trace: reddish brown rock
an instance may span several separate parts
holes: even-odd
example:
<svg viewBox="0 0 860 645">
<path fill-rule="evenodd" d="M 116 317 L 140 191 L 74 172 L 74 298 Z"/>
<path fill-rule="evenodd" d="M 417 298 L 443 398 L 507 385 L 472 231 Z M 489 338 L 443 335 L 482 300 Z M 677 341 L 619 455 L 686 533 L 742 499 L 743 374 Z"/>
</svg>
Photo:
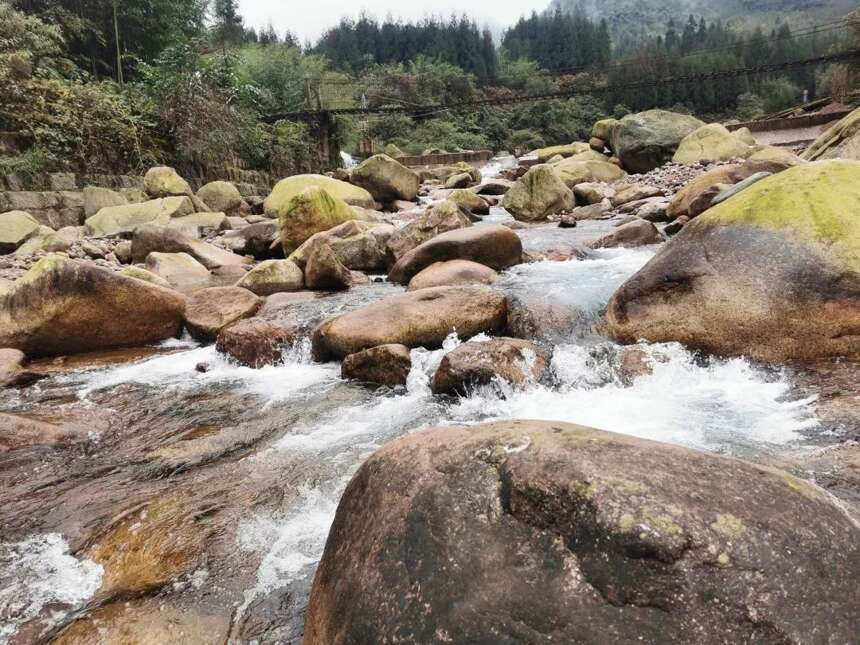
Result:
<svg viewBox="0 0 860 645">
<path fill-rule="evenodd" d="M 860 526 L 826 494 L 810 484 L 779 471 L 733 459 L 560 422 L 542 421 L 505 421 L 468 427 L 436 428 L 390 442 L 363 463 L 342 496 L 312 588 L 304 629 L 305 645 L 394 642 L 402 638 L 415 643 L 531 644 L 580 643 L 774 643 L 853 642 L 860 631 L 860 586 Z"/>
<path fill-rule="evenodd" d="M 445 355 L 433 377 L 431 388 L 435 394 L 459 394 L 466 395 L 471 387 L 490 383 L 497 379 L 519 387 L 528 382 L 538 382 L 544 375 L 549 365 L 549 356 L 545 350 L 534 343 L 525 340 L 501 337 L 483 341 L 468 341 Z"/>
<path fill-rule="evenodd" d="M 496 271 L 482 264 L 466 260 L 450 260 L 432 264 L 418 273 L 410 280 L 408 288 L 411 291 L 432 287 L 477 284 L 492 284 L 499 278 Z"/>
<path fill-rule="evenodd" d="M 348 355 L 373 347 L 386 344 L 400 344 L 410 347 L 440 347 L 445 338 L 455 330 L 460 337 L 467 338 L 482 332 L 497 332 L 504 329 L 506 323 L 507 301 L 503 294 L 485 286 L 459 286 L 430 288 L 389 297 L 322 323 L 313 332 L 313 351 L 317 360 L 341 359 Z"/>
<path fill-rule="evenodd" d="M 214 340 L 223 328 L 241 319 L 253 316 L 263 303 L 264 299 L 257 296 L 250 291 L 239 287 L 230 286 L 228 287 L 213 287 L 197 290 L 189 296 L 185 313 L 185 324 L 192 336 L 200 340 Z"/>
<path fill-rule="evenodd" d="M 218 334 L 216 344 L 216 349 L 244 365 L 255 368 L 275 364 L 281 361 L 283 347 L 294 342 L 299 331 L 296 326 L 275 323 L 254 317 L 238 321 L 222 329 Z"/>
<path fill-rule="evenodd" d="M 389 386 L 405 385 L 411 368 L 411 359 L 409 347 L 398 344 L 387 344 L 374 347 L 346 356 L 342 364 L 342 378 L 352 379 Z"/>
<path fill-rule="evenodd" d="M 450 231 L 434 237 L 402 256 L 389 272 L 389 280 L 396 283 L 407 284 L 411 278 L 435 262 L 459 259 L 479 263 L 496 270 L 502 270 L 518 264 L 522 261 L 522 243 L 518 235 L 505 226 L 495 225 L 485 225 Z"/>
</svg>

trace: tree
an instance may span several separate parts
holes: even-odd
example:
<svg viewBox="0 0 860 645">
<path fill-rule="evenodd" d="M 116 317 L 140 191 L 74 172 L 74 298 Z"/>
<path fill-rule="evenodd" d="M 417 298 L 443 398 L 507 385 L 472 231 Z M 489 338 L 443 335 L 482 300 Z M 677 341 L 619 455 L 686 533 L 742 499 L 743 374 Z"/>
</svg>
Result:
<svg viewBox="0 0 860 645">
<path fill-rule="evenodd" d="M 227 44 L 236 44 L 242 42 L 245 38 L 245 30 L 242 18 L 238 11 L 237 0 L 214 0 L 213 11 L 214 24 L 213 27 L 213 34 L 217 42 L 223 46 Z"/>
</svg>

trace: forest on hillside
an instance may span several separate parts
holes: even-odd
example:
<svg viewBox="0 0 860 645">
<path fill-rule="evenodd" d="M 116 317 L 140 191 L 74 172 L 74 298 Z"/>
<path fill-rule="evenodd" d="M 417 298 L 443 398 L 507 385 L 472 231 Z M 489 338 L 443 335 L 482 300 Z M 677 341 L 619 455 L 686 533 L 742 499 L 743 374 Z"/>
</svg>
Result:
<svg viewBox="0 0 860 645">
<path fill-rule="evenodd" d="M 572 98 L 466 111 L 437 110 L 416 121 L 404 114 L 370 118 L 338 117 L 335 131 L 347 151 L 365 134 L 381 147 L 391 144 L 413 154 L 427 148 L 521 150 L 584 138 L 595 119 L 658 106 L 708 117 L 754 118 L 798 103 L 803 95 L 843 94 L 856 85 L 856 74 L 843 64 L 707 83 L 678 83 L 628 91 L 629 82 L 780 62 L 844 49 L 858 38 L 848 27 L 834 30 L 821 37 L 783 25 L 743 32 L 703 17 L 679 16 L 628 56 L 623 43 L 613 41 L 609 24 L 580 12 L 552 11 L 523 17 L 506 31 L 499 44 L 466 15 L 408 23 L 362 16 L 340 21 L 313 44 L 301 46 L 295 36 L 271 25 L 259 31 L 245 25 L 235 0 L 142 0 L 135 2 L 56 0 L 1 0 L 0 9 L 0 132 L 4 133 L 0 173 L 69 170 L 82 173 L 131 172 L 162 162 L 201 176 L 230 165 L 284 175 L 323 167 L 306 123 L 293 120 L 274 121 L 268 116 L 313 107 L 430 105 L 547 92 L 571 93 Z"/>
</svg>

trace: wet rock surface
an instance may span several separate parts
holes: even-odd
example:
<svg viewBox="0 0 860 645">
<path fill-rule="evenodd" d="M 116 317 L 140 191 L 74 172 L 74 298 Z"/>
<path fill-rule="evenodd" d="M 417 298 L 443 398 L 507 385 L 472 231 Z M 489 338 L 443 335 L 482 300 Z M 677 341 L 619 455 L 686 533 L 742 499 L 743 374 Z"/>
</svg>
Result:
<svg viewBox="0 0 860 645">
<path fill-rule="evenodd" d="M 454 642 L 495 643 L 500 639 L 539 643 L 580 640 L 586 634 L 618 641 L 723 643 L 727 637 L 739 641 L 815 640 L 819 625 L 826 625 L 830 637 L 849 641 L 860 627 L 853 609 L 860 599 L 848 573 L 860 567 L 860 528 L 828 497 L 800 480 L 760 466 L 562 423 L 510 421 L 469 428 L 443 428 L 413 435 L 388 445 L 365 462 L 344 493 L 312 590 L 304 642 L 325 644 L 381 640 L 405 632 L 417 641 L 431 641 L 441 632 Z M 815 573 L 798 579 L 797 569 Z"/>
</svg>

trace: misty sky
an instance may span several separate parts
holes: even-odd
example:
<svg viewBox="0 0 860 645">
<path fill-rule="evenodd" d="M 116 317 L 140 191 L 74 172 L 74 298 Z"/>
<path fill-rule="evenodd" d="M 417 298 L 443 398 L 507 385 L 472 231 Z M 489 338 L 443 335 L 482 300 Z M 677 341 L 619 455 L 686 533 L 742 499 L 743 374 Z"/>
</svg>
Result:
<svg viewBox="0 0 860 645">
<path fill-rule="evenodd" d="M 344 14 L 355 17 L 362 11 L 381 19 L 390 13 L 394 17 L 409 20 L 419 19 L 428 14 L 447 17 L 453 12 L 460 13 L 465 12 L 474 18 L 481 27 L 488 26 L 495 31 L 508 26 L 515 22 L 521 15 L 545 9 L 550 0 L 433 0 L 426 2 L 411 0 L 359 0 L 355 2 L 348 0 L 239 0 L 240 9 L 248 26 L 265 27 L 271 19 L 276 30 L 281 33 L 288 29 L 297 35 L 303 43 L 307 38 L 314 42 L 324 30 L 336 24 Z"/>
</svg>

